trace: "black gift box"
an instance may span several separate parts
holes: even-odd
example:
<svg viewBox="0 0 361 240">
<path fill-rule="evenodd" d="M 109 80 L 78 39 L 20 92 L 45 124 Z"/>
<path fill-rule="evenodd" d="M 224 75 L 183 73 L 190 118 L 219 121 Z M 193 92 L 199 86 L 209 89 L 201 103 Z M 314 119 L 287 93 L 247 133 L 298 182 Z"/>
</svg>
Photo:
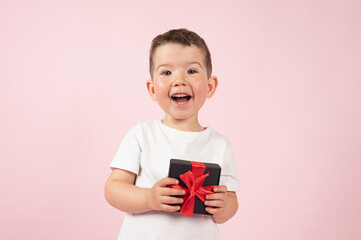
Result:
<svg viewBox="0 0 361 240">
<path fill-rule="evenodd" d="M 179 185 L 183 186 L 183 187 L 187 188 L 187 187 L 183 181 L 181 180 L 180 175 L 181 175 L 189 171 L 192 171 L 192 163 L 189 161 L 177 159 L 171 159 L 170 162 L 168 177 L 178 179 L 179 181 Z M 203 162 L 206 168 L 203 174 L 205 174 L 209 173 L 209 176 L 205 178 L 205 180 L 202 186 L 212 186 L 219 185 L 220 176 L 221 172 L 221 168 L 218 164 Z M 194 213 L 199 214 L 212 215 L 206 211 L 205 208 L 206 207 L 202 201 L 196 197 L 195 198 L 195 202 Z M 176 196 L 181 198 L 184 196 Z"/>
</svg>

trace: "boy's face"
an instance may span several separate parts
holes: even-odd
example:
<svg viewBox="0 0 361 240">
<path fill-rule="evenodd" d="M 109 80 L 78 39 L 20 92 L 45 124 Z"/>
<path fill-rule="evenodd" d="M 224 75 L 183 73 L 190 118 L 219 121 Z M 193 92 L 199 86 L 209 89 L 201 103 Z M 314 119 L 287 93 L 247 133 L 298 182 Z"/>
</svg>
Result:
<svg viewBox="0 0 361 240">
<path fill-rule="evenodd" d="M 152 98 L 157 101 L 160 106 L 166 114 L 166 119 L 177 120 L 194 120 L 198 121 L 198 112 L 203 105 L 206 99 L 212 97 L 217 87 L 217 77 L 212 77 L 208 78 L 207 71 L 204 61 L 204 56 L 201 50 L 197 47 L 193 45 L 189 46 L 185 46 L 173 43 L 169 43 L 158 47 L 155 51 L 153 57 L 154 69 L 152 75 L 152 80 L 147 81 L 147 88 Z"/>
</svg>

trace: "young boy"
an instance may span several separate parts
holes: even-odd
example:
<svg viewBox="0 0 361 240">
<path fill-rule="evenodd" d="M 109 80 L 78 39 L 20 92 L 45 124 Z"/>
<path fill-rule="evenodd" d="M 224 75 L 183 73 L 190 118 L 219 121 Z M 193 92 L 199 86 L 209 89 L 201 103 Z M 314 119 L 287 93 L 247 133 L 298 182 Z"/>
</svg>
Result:
<svg viewBox="0 0 361 240">
<path fill-rule="evenodd" d="M 207 98 L 211 98 L 216 91 L 218 79 L 211 75 L 212 67 L 210 54 L 207 46 L 203 39 L 193 32 L 185 29 L 176 29 L 157 36 L 153 39 L 150 51 L 150 72 L 151 80 L 147 81 L 146 85 L 151 98 L 156 101 L 166 114 L 162 120 L 139 124 L 132 128 L 124 138 L 114 159 L 111 164 L 112 172 L 105 186 L 105 196 L 107 201 L 116 208 L 127 213 L 118 239 L 209 239 L 220 239 L 216 223 L 223 223 L 233 217 L 238 207 L 237 197 L 235 193 L 238 189 L 238 184 L 231 145 L 224 137 L 212 129 L 201 126 L 198 120 L 198 113 Z M 169 162 L 171 158 L 205 162 L 218 163 L 222 168 L 219 187 L 214 188 L 214 193 L 206 196 L 206 211 L 214 215 L 205 215 L 195 214 L 191 217 L 185 216 L 176 212 L 181 208 L 171 204 L 180 204 L 183 200 L 174 195 L 185 195 L 184 190 L 166 187 L 172 184 L 179 184 L 176 179 L 166 177 L 168 172 Z"/>
</svg>

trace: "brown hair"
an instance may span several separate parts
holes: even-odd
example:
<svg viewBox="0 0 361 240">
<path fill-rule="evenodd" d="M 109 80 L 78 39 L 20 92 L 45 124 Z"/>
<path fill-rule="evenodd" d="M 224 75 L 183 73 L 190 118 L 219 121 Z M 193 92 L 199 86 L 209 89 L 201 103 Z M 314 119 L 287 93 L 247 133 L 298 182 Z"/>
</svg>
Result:
<svg viewBox="0 0 361 240">
<path fill-rule="evenodd" d="M 174 29 L 159 35 L 154 38 L 151 45 L 149 57 L 149 69 L 151 77 L 153 77 L 153 72 L 154 68 L 153 61 L 153 55 L 156 49 L 160 46 L 169 43 L 175 43 L 180 44 L 184 46 L 189 46 L 194 45 L 202 51 L 204 55 L 204 60 L 207 71 L 208 78 L 210 77 L 212 72 L 212 66 L 211 55 L 207 46 L 204 40 L 196 33 L 183 28 L 179 29 Z"/>
</svg>

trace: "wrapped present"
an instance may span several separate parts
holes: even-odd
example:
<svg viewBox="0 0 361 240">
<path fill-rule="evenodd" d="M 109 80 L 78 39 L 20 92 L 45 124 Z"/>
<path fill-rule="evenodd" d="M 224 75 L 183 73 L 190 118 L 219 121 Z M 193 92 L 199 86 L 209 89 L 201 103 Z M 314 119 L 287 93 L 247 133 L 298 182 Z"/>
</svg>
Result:
<svg viewBox="0 0 361 240">
<path fill-rule="evenodd" d="M 188 161 L 176 159 L 170 159 L 169 173 L 167 177 L 179 179 L 179 184 L 175 185 L 169 185 L 168 187 L 186 190 L 186 194 L 183 196 L 177 196 L 183 198 L 183 202 L 179 211 L 181 214 L 192 217 L 193 213 L 211 215 L 205 210 L 206 206 L 204 205 L 205 197 L 208 194 L 214 193 L 213 190 L 214 187 L 219 185 L 220 176 L 221 168 L 218 164 L 202 162 Z"/>
</svg>

